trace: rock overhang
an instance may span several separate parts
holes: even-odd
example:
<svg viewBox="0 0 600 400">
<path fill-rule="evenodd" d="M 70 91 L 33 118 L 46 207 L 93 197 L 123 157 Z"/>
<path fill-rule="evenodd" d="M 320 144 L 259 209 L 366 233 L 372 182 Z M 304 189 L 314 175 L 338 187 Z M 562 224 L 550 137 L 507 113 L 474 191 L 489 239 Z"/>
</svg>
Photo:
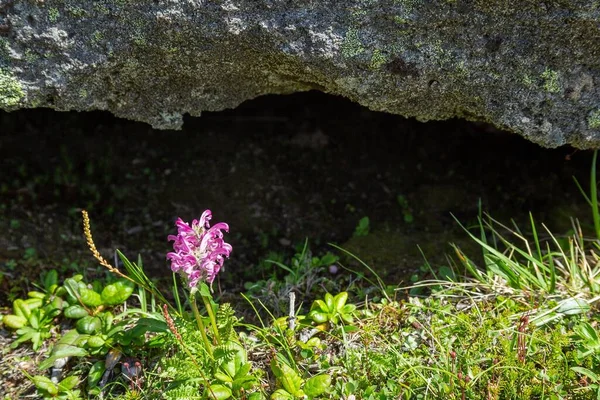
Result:
<svg viewBox="0 0 600 400">
<path fill-rule="evenodd" d="M 240 102 L 266 94 L 289 93 L 314 89 L 348 98 L 369 108 L 429 121 L 456 117 L 484 121 L 519 134 L 545 147 L 569 144 L 579 148 L 597 148 L 600 143 L 600 7 L 588 1 L 525 1 L 514 5 L 504 1 L 464 0 L 308 0 L 293 2 L 277 0 L 166 1 L 114 0 L 83 2 L 64 0 L 4 0 L 0 5 L 0 109 L 50 107 L 60 110 L 107 110 L 120 117 L 146 122 L 159 129 L 180 129 L 185 112 L 194 115 L 236 107 Z"/>
</svg>

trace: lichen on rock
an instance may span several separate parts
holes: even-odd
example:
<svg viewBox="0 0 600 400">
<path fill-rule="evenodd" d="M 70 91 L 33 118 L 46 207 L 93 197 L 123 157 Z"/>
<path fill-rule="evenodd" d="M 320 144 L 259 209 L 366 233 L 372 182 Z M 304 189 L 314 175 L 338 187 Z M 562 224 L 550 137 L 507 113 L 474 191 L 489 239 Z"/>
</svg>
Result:
<svg viewBox="0 0 600 400">
<path fill-rule="evenodd" d="M 19 104 L 25 95 L 22 88 L 21 84 L 18 79 L 14 77 L 11 73 L 6 70 L 0 69 L 0 107 L 8 109 L 13 108 Z"/>
<path fill-rule="evenodd" d="M 26 0 L 7 3 L 0 11 L 0 67 L 2 71 L 0 108 L 51 107 L 60 110 L 107 110 L 118 116 L 146 122 L 160 129 L 180 129 L 185 113 L 193 115 L 235 107 L 243 101 L 265 94 L 281 94 L 314 89 L 343 96 L 372 109 L 428 121 L 457 117 L 489 122 L 549 148 L 569 144 L 582 148 L 600 147 L 600 133 L 595 112 L 600 104 L 600 60 L 596 38 L 600 36 L 600 10 L 593 1 L 575 0 L 522 1 L 518 6 L 504 1 L 333 0 L 285 2 L 270 0 L 177 0 L 166 2 L 123 0 L 102 0 L 76 3 L 62 0 Z"/>
</svg>

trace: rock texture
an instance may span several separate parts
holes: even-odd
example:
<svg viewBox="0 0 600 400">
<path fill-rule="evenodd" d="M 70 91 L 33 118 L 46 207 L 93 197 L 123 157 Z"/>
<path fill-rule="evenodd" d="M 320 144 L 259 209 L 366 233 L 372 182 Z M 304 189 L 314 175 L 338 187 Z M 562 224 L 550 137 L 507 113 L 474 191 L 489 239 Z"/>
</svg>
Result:
<svg viewBox="0 0 600 400">
<path fill-rule="evenodd" d="M 157 129 L 177 129 L 182 125 L 182 114 L 200 115 L 203 110 L 222 110 L 263 94 L 318 90 L 344 96 L 373 109 L 425 120 L 457 117 L 486 121 L 515 132 L 543 146 L 554 147 L 568 143 L 584 149 L 600 146 L 600 2 L 583 0 L 299 0 L 0 0 L 0 108 L 7 110 L 30 107 L 50 107 L 60 110 L 107 110 L 121 117 L 148 122 Z"/>
</svg>

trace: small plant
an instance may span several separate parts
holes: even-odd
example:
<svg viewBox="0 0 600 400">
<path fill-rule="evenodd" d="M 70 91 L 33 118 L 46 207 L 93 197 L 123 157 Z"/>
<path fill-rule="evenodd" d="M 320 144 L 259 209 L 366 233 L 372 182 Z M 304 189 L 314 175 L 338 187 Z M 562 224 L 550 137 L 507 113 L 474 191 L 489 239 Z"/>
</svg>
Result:
<svg viewBox="0 0 600 400">
<path fill-rule="evenodd" d="M 412 210 L 405 196 L 401 195 L 398 195 L 397 198 L 398 205 L 400 206 L 403 216 L 404 222 L 406 223 L 410 223 L 414 222 L 414 218 Z"/>
<path fill-rule="evenodd" d="M 287 263 L 282 257 L 264 260 L 261 264 L 263 269 L 269 266 L 275 266 L 269 279 L 252 282 L 248 282 L 244 285 L 247 291 L 246 296 L 259 300 L 275 314 L 283 314 L 287 305 L 287 299 L 290 292 L 298 293 L 304 299 L 311 299 L 316 297 L 315 289 L 325 286 L 331 286 L 338 287 L 338 283 L 328 279 L 327 269 L 336 263 L 340 258 L 329 252 L 321 256 L 314 256 L 309 247 L 308 240 L 298 246 L 296 252 Z M 286 273 L 282 277 L 281 272 Z"/>
<path fill-rule="evenodd" d="M 356 237 L 366 236 L 369 234 L 370 228 L 370 222 L 369 217 L 365 216 L 365 217 L 361 218 L 358 223 L 355 229 L 353 236 Z"/>
<path fill-rule="evenodd" d="M 37 375 L 30 378 L 38 391 L 38 394 L 45 400 L 55 399 L 58 400 L 77 400 L 82 399 L 80 391 L 75 389 L 79 384 L 79 378 L 76 376 L 69 376 L 57 383 L 46 377 Z"/>
<path fill-rule="evenodd" d="M 63 307 L 67 304 L 60 295 L 65 295 L 65 289 L 57 285 L 57 274 L 55 270 L 51 270 L 42 277 L 43 287 L 40 289 L 44 292 L 34 291 L 29 291 L 27 299 L 16 299 L 13 303 L 13 314 L 8 314 L 3 317 L 3 322 L 5 326 L 16 330 L 17 338 L 11 345 L 14 349 L 22 343 L 30 341 L 34 350 L 38 350 L 46 339 L 51 337 L 51 330 L 55 327 L 54 319 L 61 314 Z"/>
<path fill-rule="evenodd" d="M 342 292 L 334 296 L 329 293 L 326 293 L 323 300 L 315 300 L 312 305 L 307 317 L 309 319 L 320 325 L 327 323 L 334 325 L 341 323 L 353 324 L 354 320 L 353 314 L 356 310 L 356 306 L 352 304 L 346 304 L 348 297 L 348 292 Z"/>
<path fill-rule="evenodd" d="M 305 380 L 290 366 L 286 360 L 281 357 L 276 357 L 271 362 L 271 369 L 281 387 L 274 392 L 271 396 L 272 400 L 313 399 L 327 392 L 331 385 L 331 376 L 326 374 L 317 375 Z"/>
<path fill-rule="evenodd" d="M 573 338 L 577 344 L 576 358 L 580 361 L 582 361 L 589 357 L 594 357 L 596 363 L 600 364 L 600 336 L 591 324 L 587 322 L 583 322 L 573 328 L 574 334 Z"/>
</svg>

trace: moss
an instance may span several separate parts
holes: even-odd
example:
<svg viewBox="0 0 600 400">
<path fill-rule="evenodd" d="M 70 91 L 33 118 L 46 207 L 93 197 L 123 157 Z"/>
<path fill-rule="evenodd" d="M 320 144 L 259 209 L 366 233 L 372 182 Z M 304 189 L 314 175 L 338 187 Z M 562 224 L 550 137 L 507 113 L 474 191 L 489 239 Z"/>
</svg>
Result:
<svg viewBox="0 0 600 400">
<path fill-rule="evenodd" d="M 416 6 L 422 4 L 421 0 L 394 0 L 394 4 L 403 7 L 403 9 L 407 12 L 412 12 L 415 7 Z"/>
<path fill-rule="evenodd" d="M 589 116 L 587 120 L 589 129 L 600 129 L 600 109 L 597 109 L 589 114 Z"/>
<path fill-rule="evenodd" d="M 12 74 L 5 70 L 0 69 L 0 107 L 11 107 L 15 106 L 22 100 L 25 95 L 23 91 L 20 83 Z"/>
<path fill-rule="evenodd" d="M 110 10 L 106 5 L 99 3 L 94 3 L 93 8 L 94 11 L 99 13 L 102 14 L 107 14 L 111 11 Z"/>
<path fill-rule="evenodd" d="M 559 75 L 557 71 L 551 70 L 547 68 L 546 69 L 541 76 L 544 81 L 543 86 L 546 91 L 550 93 L 556 93 L 560 92 L 559 79 Z"/>
<path fill-rule="evenodd" d="M 71 15 L 77 18 L 82 18 L 87 17 L 87 13 L 88 14 L 86 10 L 80 7 L 74 6 L 70 6 L 72 7 L 68 7 L 67 10 Z"/>
<path fill-rule="evenodd" d="M 8 41 L 5 39 L 0 37 L 0 60 L 7 59 L 9 55 L 9 50 Z"/>
<path fill-rule="evenodd" d="M 59 17 L 60 17 L 60 13 L 58 9 L 53 7 L 49 9 L 48 14 L 48 20 L 52 23 L 56 23 Z"/>
<path fill-rule="evenodd" d="M 528 88 L 533 88 L 536 86 L 535 83 L 534 79 L 529 75 L 528 74 L 524 74 L 522 80 L 524 85 Z"/>
<path fill-rule="evenodd" d="M 91 42 L 93 45 L 97 45 L 102 42 L 103 39 L 104 41 L 104 36 L 102 32 L 98 31 L 94 31 L 91 38 Z"/>
<path fill-rule="evenodd" d="M 343 56 L 347 58 L 353 57 L 362 54 L 365 50 L 360 39 L 358 29 L 350 28 L 347 32 L 341 47 L 341 51 Z"/>
<path fill-rule="evenodd" d="M 380 69 L 381 66 L 387 62 L 387 58 L 385 54 L 379 49 L 375 49 L 373 52 L 369 66 L 372 70 L 376 70 Z"/>
<path fill-rule="evenodd" d="M 396 15 L 393 17 L 393 21 L 397 24 L 401 25 L 406 23 L 410 20 L 408 18 L 398 15 Z"/>
<path fill-rule="evenodd" d="M 34 53 L 32 50 L 28 49 L 26 51 L 25 49 L 24 57 L 27 63 L 31 64 L 38 60 L 39 58 L 38 54 Z"/>
</svg>

